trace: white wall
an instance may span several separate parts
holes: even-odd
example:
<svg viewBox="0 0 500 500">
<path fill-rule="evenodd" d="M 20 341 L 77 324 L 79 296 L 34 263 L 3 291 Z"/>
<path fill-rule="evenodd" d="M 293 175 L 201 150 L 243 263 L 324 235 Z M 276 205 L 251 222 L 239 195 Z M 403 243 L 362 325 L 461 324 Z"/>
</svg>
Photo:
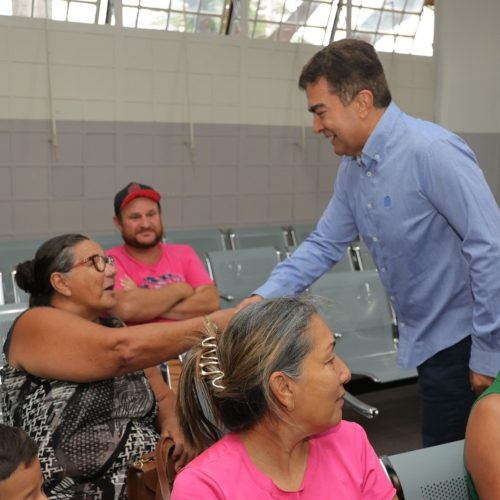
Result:
<svg viewBox="0 0 500 500">
<path fill-rule="evenodd" d="M 319 48 L 315 46 L 248 40 L 237 37 L 224 37 L 160 32 L 152 30 L 137 30 L 20 18 L 0 17 L 0 74 L 4 76 L 0 80 L 0 119 L 48 119 L 52 116 L 49 95 L 50 75 L 54 117 L 58 120 L 177 122 L 242 124 L 276 125 L 309 125 L 310 119 L 305 110 L 305 98 L 296 86 L 301 67 Z M 432 119 L 434 106 L 434 72 L 432 58 L 381 54 L 393 93 L 402 108 L 419 116 Z"/>
<path fill-rule="evenodd" d="M 496 0 L 471 1 L 467 0 L 439 0 L 436 4 L 436 16 L 435 47 L 437 80 L 436 85 L 436 118 L 443 126 L 458 132 L 481 133 L 500 133 L 500 100 L 498 96 L 500 85 L 500 31 L 498 26 L 500 18 L 500 2 Z"/>
</svg>

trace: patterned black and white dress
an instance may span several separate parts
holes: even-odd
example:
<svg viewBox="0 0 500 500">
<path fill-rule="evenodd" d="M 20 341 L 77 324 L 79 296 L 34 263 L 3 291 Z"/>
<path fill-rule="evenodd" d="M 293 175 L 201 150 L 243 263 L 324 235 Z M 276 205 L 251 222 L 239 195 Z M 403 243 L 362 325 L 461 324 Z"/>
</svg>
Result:
<svg viewBox="0 0 500 500">
<path fill-rule="evenodd" d="M 6 365 L 2 370 L 2 406 L 7 424 L 22 428 L 39 444 L 39 455 L 45 482 L 45 491 L 50 499 L 97 499 L 110 500 L 127 498 L 125 481 L 128 467 L 138 457 L 154 448 L 159 436 L 153 424 L 158 412 L 158 406 L 143 371 L 93 383 L 76 383 L 40 378 Z M 14 324 L 9 333 L 4 348 L 6 359 Z"/>
</svg>

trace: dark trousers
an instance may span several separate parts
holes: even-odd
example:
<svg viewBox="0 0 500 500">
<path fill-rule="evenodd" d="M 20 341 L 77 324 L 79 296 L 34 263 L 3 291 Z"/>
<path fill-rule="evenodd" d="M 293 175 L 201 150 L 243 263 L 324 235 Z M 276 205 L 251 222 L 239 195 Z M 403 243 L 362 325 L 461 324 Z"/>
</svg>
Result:
<svg viewBox="0 0 500 500">
<path fill-rule="evenodd" d="M 471 347 L 471 340 L 470 335 L 456 344 L 437 353 L 417 367 L 422 416 L 422 430 L 423 446 L 427 447 L 463 439 L 470 410 L 475 399 L 475 395 L 471 388 L 469 378 L 469 362 Z"/>
</svg>

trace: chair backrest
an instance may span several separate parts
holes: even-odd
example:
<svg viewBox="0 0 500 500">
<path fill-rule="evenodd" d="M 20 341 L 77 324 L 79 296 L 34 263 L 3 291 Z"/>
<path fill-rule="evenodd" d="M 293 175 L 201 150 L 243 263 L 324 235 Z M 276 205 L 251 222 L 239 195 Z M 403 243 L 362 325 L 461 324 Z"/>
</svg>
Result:
<svg viewBox="0 0 500 500">
<path fill-rule="evenodd" d="M 399 500 L 465 500 L 469 499 L 463 458 L 464 440 L 454 442 L 390 456 L 382 456 L 381 460 L 396 488 Z"/>
<path fill-rule="evenodd" d="M 3 275 L 0 271 L 0 304 L 4 304 L 5 303 L 4 286 L 3 279 Z"/>
<path fill-rule="evenodd" d="M 29 302 L 29 294 L 27 293 L 18 286 L 15 279 L 16 274 L 16 270 L 12 270 L 14 271 L 11 271 L 11 278 L 14 295 L 14 303 L 19 304 L 28 304 Z"/>
<path fill-rule="evenodd" d="M 17 305 L 15 304 L 5 304 L 0 306 L 0 352 L 2 351 L 4 342 L 5 342 L 8 332 L 14 321 L 23 311 L 27 309 L 27 304 L 21 304 Z M 3 364 L 3 356 L 4 355 L 0 354 L 0 366 L 4 365 Z"/>
<path fill-rule="evenodd" d="M 228 231 L 231 247 L 233 250 L 269 246 L 274 247 L 284 254 L 290 243 L 291 243 L 288 236 L 288 229 L 280 226 L 267 226 L 263 227 L 255 227 L 239 228 L 233 229 Z"/>
<path fill-rule="evenodd" d="M 101 234 L 97 234 L 89 235 L 93 240 L 100 244 L 103 250 L 107 250 L 115 246 L 121 245 L 123 244 L 123 240 L 119 232 L 115 232 L 113 233 Z"/>
<path fill-rule="evenodd" d="M 363 240 L 360 239 L 352 242 L 351 247 L 356 259 L 359 270 L 365 271 L 370 270 L 375 270 L 376 266 L 373 260 L 371 253 L 366 245 Z"/>
<path fill-rule="evenodd" d="M 222 229 L 214 228 L 208 229 L 180 230 L 170 230 L 165 233 L 165 241 L 168 243 L 177 243 L 190 245 L 196 252 L 202 261 L 205 263 L 206 254 L 211 251 L 220 251 L 229 249 L 229 245 L 226 239 L 226 233 Z"/>
<path fill-rule="evenodd" d="M 209 271 L 217 286 L 222 299 L 221 303 L 221 307 L 232 307 L 249 295 L 257 288 L 266 281 L 272 270 L 279 261 L 279 252 L 273 247 L 260 247 L 254 248 L 229 251 L 222 251 L 208 252 L 208 257 Z"/>
<path fill-rule="evenodd" d="M 387 382 L 416 376 L 415 370 L 403 370 L 397 366 L 397 345 L 393 335 L 393 325 L 389 304 L 382 284 L 376 271 L 359 271 L 357 272 L 338 272 L 326 273 L 310 287 L 310 292 L 325 299 L 319 306 L 320 314 L 333 332 L 338 332 L 337 351 L 350 368 L 353 373 L 368 376 L 378 382 Z"/>
<path fill-rule="evenodd" d="M 26 240 L 6 241 L 0 242 L 0 271 L 3 275 L 5 279 L 4 284 L 4 298 L 6 303 L 14 303 L 14 292 L 11 280 L 8 279 L 11 273 L 20 262 L 33 259 L 34 255 L 45 239 L 38 239 L 36 240 Z"/>
<path fill-rule="evenodd" d="M 290 236 L 291 234 L 292 245 L 297 246 L 308 237 L 311 232 L 315 229 L 316 225 L 315 223 L 302 223 L 298 224 L 293 224 L 290 228 Z"/>
</svg>

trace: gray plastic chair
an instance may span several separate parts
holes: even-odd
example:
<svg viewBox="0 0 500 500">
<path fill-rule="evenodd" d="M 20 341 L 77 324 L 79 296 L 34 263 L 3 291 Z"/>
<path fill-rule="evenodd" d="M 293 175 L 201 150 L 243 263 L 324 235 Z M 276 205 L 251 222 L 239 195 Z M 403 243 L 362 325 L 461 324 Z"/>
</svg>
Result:
<svg viewBox="0 0 500 500">
<path fill-rule="evenodd" d="M 102 234 L 89 235 L 93 240 L 100 244 L 104 251 L 115 246 L 121 245 L 123 244 L 123 240 L 120 233 L 116 232 L 112 233 Z"/>
<path fill-rule="evenodd" d="M 294 224 L 290 227 L 290 231 L 291 241 L 292 245 L 297 246 L 304 241 L 315 228 L 317 224 L 313 223 L 301 223 L 299 224 Z"/>
<path fill-rule="evenodd" d="M 18 286 L 15 280 L 16 272 L 16 270 L 12 270 L 14 271 L 11 271 L 11 279 L 14 296 L 14 303 L 17 304 L 26 304 L 26 306 L 29 302 L 29 294 L 27 293 Z"/>
<path fill-rule="evenodd" d="M 284 254 L 286 253 L 286 249 L 290 244 L 288 229 L 280 226 L 268 226 L 264 227 L 259 227 L 237 228 L 228 231 L 231 249 L 235 250 L 268 246 L 274 247 Z"/>
<path fill-rule="evenodd" d="M 14 321 L 27 307 L 26 305 L 5 304 L 0 306 L 0 380 L 0 392 L 2 389 L 2 373 L 1 369 L 4 365 L 6 360 L 3 354 L 3 346 L 7 336 L 8 332 Z M 4 422 L 2 406 L 1 405 L 2 398 L 0 396 L 0 423 Z"/>
<path fill-rule="evenodd" d="M 242 300 L 247 297 L 257 288 L 265 282 L 273 269 L 280 259 L 279 252 L 273 247 L 260 247 L 230 251 L 220 251 L 208 252 L 208 261 L 209 273 L 216 284 L 221 298 L 221 307 L 226 308 L 235 306 Z"/>
<path fill-rule="evenodd" d="M 396 489 L 399 500 L 469 500 L 466 478 L 466 473 L 463 460 L 464 446 L 464 440 L 389 456 L 382 456 L 381 461 Z"/>
<path fill-rule="evenodd" d="M 46 239 L 37 239 L 33 240 L 26 240 L 6 241 L 0 242 L 0 270 L 5 280 L 3 284 L 4 286 L 4 297 L 5 303 L 14 303 L 14 292 L 11 281 L 8 278 L 17 265 L 21 262 L 32 259 L 38 249 L 45 240 Z"/>
<path fill-rule="evenodd" d="M 367 376 L 376 382 L 383 383 L 415 377 L 418 373 L 413 369 L 400 369 L 397 364 L 397 340 L 393 336 L 393 327 L 390 309 L 385 292 L 376 271 L 360 271 L 358 272 L 338 272 L 325 274 L 310 287 L 310 292 L 325 299 L 320 306 L 320 313 L 333 332 L 337 332 L 337 351 L 349 367 L 352 373 Z"/>
<path fill-rule="evenodd" d="M 168 243 L 186 244 L 191 246 L 197 253 L 201 260 L 205 263 L 206 254 L 211 251 L 229 250 L 229 245 L 226 240 L 226 234 L 222 229 L 212 228 L 210 229 L 178 230 L 170 230 L 165 233 L 165 241 Z"/>
<path fill-rule="evenodd" d="M 363 240 L 359 239 L 352 242 L 351 247 L 356 259 L 358 268 L 362 271 L 371 270 L 375 270 L 376 266 L 374 262 L 370 252 Z"/>
</svg>

